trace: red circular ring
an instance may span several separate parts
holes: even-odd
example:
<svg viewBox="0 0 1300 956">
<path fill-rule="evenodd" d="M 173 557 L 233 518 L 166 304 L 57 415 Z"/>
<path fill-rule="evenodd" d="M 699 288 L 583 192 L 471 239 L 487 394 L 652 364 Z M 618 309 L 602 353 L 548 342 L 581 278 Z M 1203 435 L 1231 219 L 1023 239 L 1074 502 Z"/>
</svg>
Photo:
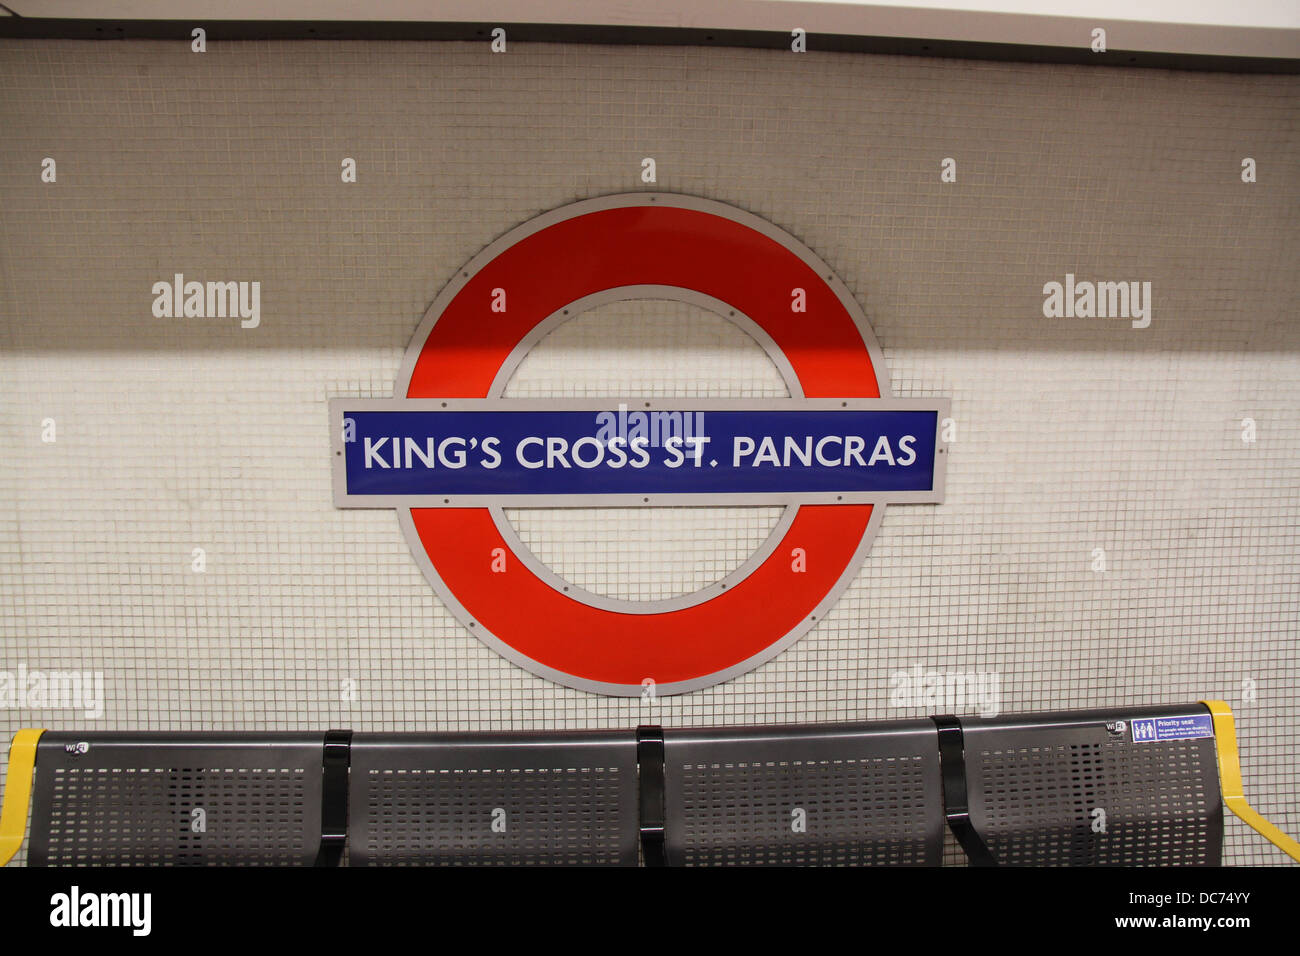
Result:
<svg viewBox="0 0 1300 956">
<path fill-rule="evenodd" d="M 584 212 L 556 221 L 505 246 L 470 276 L 434 320 L 413 367 L 405 395 L 410 398 L 486 397 L 498 372 L 519 343 L 542 321 L 580 298 L 623 286 L 653 284 L 685 288 L 725 301 L 758 324 L 786 356 L 807 397 L 880 397 L 876 370 L 856 322 L 823 274 L 777 239 L 743 222 L 703 210 L 648 202 Z M 704 686 L 748 669 L 812 625 L 811 615 L 849 570 L 872 517 L 872 505 L 804 505 L 771 555 L 735 587 L 694 606 L 661 613 L 635 614 L 596 608 L 556 591 L 516 558 L 502 574 L 492 572 L 490 555 L 500 548 L 512 553 L 487 508 L 409 509 L 416 533 L 441 583 L 480 638 L 493 637 L 515 653 L 506 655 L 564 684 L 611 693 L 637 693 L 648 678 L 664 693 Z M 495 289 L 507 290 L 508 312 L 495 314 L 488 309 Z M 805 290 L 806 312 L 791 310 L 794 289 Z M 802 547 L 806 570 L 794 572 L 791 554 Z"/>
</svg>

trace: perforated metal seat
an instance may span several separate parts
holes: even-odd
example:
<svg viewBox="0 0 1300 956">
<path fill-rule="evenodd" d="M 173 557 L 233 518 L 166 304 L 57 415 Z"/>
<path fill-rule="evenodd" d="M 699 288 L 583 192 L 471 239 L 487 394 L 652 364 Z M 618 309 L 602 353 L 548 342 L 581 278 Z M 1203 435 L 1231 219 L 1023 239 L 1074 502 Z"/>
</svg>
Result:
<svg viewBox="0 0 1300 956">
<path fill-rule="evenodd" d="M 638 825 L 636 741 L 632 732 L 529 734 L 355 734 L 352 741 L 349 798 L 349 865 L 509 865 L 532 864 L 589 865 L 637 865 Z"/>
<path fill-rule="evenodd" d="M 606 732 L 507 734 L 280 734 L 46 733 L 24 729 L 14 738 L 0 824 L 0 864 L 21 847 L 30 791 L 32 865 L 336 865 L 346 840 L 351 864 L 637 864 L 639 836 L 646 864 L 939 865 L 945 819 L 973 863 L 1048 865 L 1218 865 L 1224 836 L 1219 769 L 1230 806 L 1259 832 L 1300 860 L 1300 846 L 1245 805 L 1230 710 L 1213 701 L 1187 706 L 864 724 Z"/>
<path fill-rule="evenodd" d="M 29 864 L 83 866 L 312 865 L 319 850 L 323 735 L 268 733 L 260 734 L 46 733 L 38 743 L 33 794 Z"/>
<path fill-rule="evenodd" d="M 1221 858 L 1223 823 L 1215 743 L 1207 708 L 1198 705 L 1170 708 L 1067 712 L 962 720 L 971 824 L 984 840 L 995 863 L 1005 865 L 1218 865 Z M 1160 739 L 1154 720 L 1179 721 L 1201 736 Z"/>
<path fill-rule="evenodd" d="M 858 725 L 819 725 L 664 731 L 667 862 L 671 865 L 939 865 L 942 853 L 943 812 L 936 730 L 932 722 L 922 720 Z"/>
</svg>

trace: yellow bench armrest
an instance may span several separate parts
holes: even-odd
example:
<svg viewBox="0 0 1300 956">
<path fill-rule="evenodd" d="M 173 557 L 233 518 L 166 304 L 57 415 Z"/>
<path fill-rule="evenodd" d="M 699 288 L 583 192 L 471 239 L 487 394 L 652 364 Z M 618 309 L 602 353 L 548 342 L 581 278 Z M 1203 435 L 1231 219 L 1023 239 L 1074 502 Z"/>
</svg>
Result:
<svg viewBox="0 0 1300 956">
<path fill-rule="evenodd" d="M 3 795 L 3 807 L 0 811 L 0 866 L 6 865 L 13 857 L 21 846 L 25 836 L 38 740 L 43 733 L 44 729 L 21 729 L 16 733 L 10 748 L 6 785 Z"/>
<path fill-rule="evenodd" d="M 1227 702 L 1215 700 L 1200 701 L 1209 709 L 1213 719 L 1221 789 L 1224 802 L 1232 812 L 1267 839 L 1294 859 L 1300 862 L 1300 843 L 1283 832 L 1254 810 L 1244 797 L 1234 717 Z"/>
</svg>

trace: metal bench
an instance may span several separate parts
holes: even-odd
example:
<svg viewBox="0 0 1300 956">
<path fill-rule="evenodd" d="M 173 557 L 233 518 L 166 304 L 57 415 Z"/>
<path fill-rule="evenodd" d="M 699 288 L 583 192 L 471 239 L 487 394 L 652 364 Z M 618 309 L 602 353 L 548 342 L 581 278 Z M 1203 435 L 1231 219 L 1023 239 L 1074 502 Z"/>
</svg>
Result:
<svg viewBox="0 0 1300 956">
<path fill-rule="evenodd" d="M 617 733 L 451 734 L 356 734 L 352 739 L 348 865 L 458 864 L 463 865 L 579 864 L 636 865 L 638 825 L 636 740 L 631 732 Z"/>
<path fill-rule="evenodd" d="M 988 719 L 963 718 L 959 721 L 964 750 L 969 825 L 987 850 L 986 855 L 962 841 L 974 863 L 1009 865 L 1101 866 L 1112 865 L 1219 865 L 1222 851 L 1223 817 L 1212 715 L 1203 704 L 1179 707 L 1046 713 Z"/>
<path fill-rule="evenodd" d="M 197 866 L 224 865 L 312 865 L 321 847 L 321 795 L 323 735 L 274 733 L 251 734 L 193 733 L 46 733 L 36 743 L 29 864 L 37 866 L 146 865 Z"/>
<path fill-rule="evenodd" d="M 338 865 L 346 847 L 349 865 L 614 864 L 679 865 L 938 865 L 942 859 L 944 821 L 976 865 L 1215 865 L 1222 856 L 1223 804 L 1297 861 L 1300 845 L 1253 811 L 1243 797 L 1232 713 L 1221 701 L 1188 706 L 832 725 L 513 734 L 198 733 L 52 733 L 24 729 L 14 737 L 0 819 L 0 866 L 22 846 L 31 808 L 31 865 Z"/>
<path fill-rule="evenodd" d="M 928 720 L 850 725 L 806 725 L 663 731 L 664 853 L 667 865 L 939 865 L 942 855 L 943 813 L 936 731 Z M 642 743 L 654 739 L 650 728 L 642 728 Z M 648 834 L 650 847 L 656 843 L 653 833 Z"/>
</svg>

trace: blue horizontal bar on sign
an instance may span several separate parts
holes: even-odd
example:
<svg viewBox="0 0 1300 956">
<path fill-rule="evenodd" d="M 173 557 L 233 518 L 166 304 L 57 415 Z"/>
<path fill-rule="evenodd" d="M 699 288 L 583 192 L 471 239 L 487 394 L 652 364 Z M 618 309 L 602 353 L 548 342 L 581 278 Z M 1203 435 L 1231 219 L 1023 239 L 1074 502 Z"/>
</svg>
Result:
<svg viewBox="0 0 1300 956">
<path fill-rule="evenodd" d="M 345 494 L 352 497 L 467 496 L 722 495 L 931 492 L 935 487 L 938 410 L 791 409 L 663 411 L 640 413 L 557 410 L 346 410 L 342 411 Z"/>
</svg>

